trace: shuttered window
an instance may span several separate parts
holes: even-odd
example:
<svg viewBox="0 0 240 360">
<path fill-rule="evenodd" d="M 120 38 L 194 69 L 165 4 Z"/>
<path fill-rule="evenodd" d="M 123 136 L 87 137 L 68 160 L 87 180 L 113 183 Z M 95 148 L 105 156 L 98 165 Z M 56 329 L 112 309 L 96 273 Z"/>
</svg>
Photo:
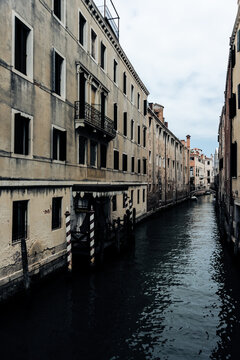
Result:
<svg viewBox="0 0 240 360">
<path fill-rule="evenodd" d="M 123 135 L 126 136 L 127 136 L 127 112 L 124 112 L 123 115 Z"/>
<path fill-rule="evenodd" d="M 147 100 L 144 100 L 144 116 L 147 115 Z"/>
<path fill-rule="evenodd" d="M 114 150 L 114 169 L 117 170 L 119 169 L 119 152 L 116 150 Z"/>
<path fill-rule="evenodd" d="M 118 124 L 117 125 L 118 117 L 118 108 L 117 103 L 114 103 L 114 129 L 117 130 Z"/>
<path fill-rule="evenodd" d="M 230 119 L 233 119 L 236 115 L 236 94 L 232 94 L 232 96 L 229 100 L 229 113 Z"/>
<path fill-rule="evenodd" d="M 107 149 L 106 145 L 102 144 L 101 143 L 100 150 L 100 165 L 102 168 L 106 168 L 107 156 Z"/>
<path fill-rule="evenodd" d="M 237 35 L 237 52 L 239 52 L 240 50 L 240 30 L 238 30 Z"/>
<path fill-rule="evenodd" d="M 235 142 L 231 144 L 231 176 L 233 177 L 237 177 L 237 142 Z"/>
<path fill-rule="evenodd" d="M 87 147 L 87 139 L 85 137 L 79 136 L 79 164 L 86 164 Z"/>
<path fill-rule="evenodd" d="M 123 154 L 122 157 L 122 169 L 123 171 L 127 171 L 128 166 L 127 165 L 128 159 L 127 154 Z"/>
</svg>

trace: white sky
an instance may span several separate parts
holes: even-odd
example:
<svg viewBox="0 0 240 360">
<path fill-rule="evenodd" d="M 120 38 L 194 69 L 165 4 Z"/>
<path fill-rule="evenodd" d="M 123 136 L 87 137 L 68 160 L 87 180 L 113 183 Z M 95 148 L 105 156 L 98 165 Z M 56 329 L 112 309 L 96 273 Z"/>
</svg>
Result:
<svg viewBox="0 0 240 360">
<path fill-rule="evenodd" d="M 214 152 L 217 142 L 217 135 L 219 119 L 223 103 L 229 46 L 229 41 L 237 12 L 237 0 L 112 0 L 120 16 L 120 43 L 138 74 L 150 92 L 149 102 L 157 102 L 164 106 L 165 121 L 168 121 L 170 130 L 180 139 L 184 139 L 187 134 L 191 134 L 191 147 L 199 147 L 208 155 Z"/>
</svg>

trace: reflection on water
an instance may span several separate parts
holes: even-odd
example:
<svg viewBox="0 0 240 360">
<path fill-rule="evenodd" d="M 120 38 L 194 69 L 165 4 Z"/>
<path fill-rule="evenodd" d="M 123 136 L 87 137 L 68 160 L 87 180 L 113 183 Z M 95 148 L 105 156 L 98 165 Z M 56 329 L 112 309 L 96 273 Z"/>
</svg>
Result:
<svg viewBox="0 0 240 360">
<path fill-rule="evenodd" d="M 197 202 L 184 204 L 160 214 L 154 218 L 140 225 L 136 232 L 136 248 L 119 259 L 106 263 L 103 269 L 95 273 L 75 273 L 71 282 L 62 274 L 35 290 L 29 297 L 16 300 L 1 312 L 0 333 L 1 359 L 62 359 L 107 360 L 190 359 L 239 359 L 238 343 L 240 336 L 240 284 L 239 279 L 240 271 L 228 251 L 220 242 L 215 218 L 214 205 L 210 196 L 205 196 Z"/>
</svg>

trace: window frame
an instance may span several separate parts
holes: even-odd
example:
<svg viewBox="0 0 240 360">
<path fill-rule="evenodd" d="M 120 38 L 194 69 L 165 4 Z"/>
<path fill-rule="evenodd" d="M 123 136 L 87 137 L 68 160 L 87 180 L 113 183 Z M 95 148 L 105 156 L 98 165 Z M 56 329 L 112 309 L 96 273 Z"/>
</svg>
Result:
<svg viewBox="0 0 240 360">
<path fill-rule="evenodd" d="M 63 100 L 67 99 L 66 98 L 66 59 L 57 49 L 53 47 L 52 50 L 52 70 L 51 68 L 52 74 L 52 94 L 57 97 Z M 62 63 L 60 77 L 60 93 L 59 95 L 56 91 L 56 55 L 62 58 Z"/>
<path fill-rule="evenodd" d="M 67 160 L 67 133 L 66 129 L 64 129 L 54 124 L 53 126 L 52 124 L 52 135 L 51 140 L 52 138 L 51 145 L 51 157 L 52 161 L 61 163 L 65 163 Z M 54 130 L 57 130 L 59 132 L 65 133 L 65 159 L 63 160 L 60 159 L 60 146 L 62 145 L 57 145 L 57 159 L 54 158 Z"/>
<path fill-rule="evenodd" d="M 30 115 L 26 113 L 19 111 L 15 109 L 12 109 L 12 117 L 11 136 L 11 154 L 13 157 L 26 158 L 32 159 L 33 157 L 33 116 Z M 14 152 L 15 148 L 15 115 L 18 114 L 23 117 L 29 119 L 29 126 L 28 137 L 29 135 L 28 144 L 28 155 L 20 154 Z"/>
<path fill-rule="evenodd" d="M 100 67 L 105 73 L 107 69 L 107 49 L 103 41 L 101 41 L 100 44 Z M 103 54 L 102 52 L 103 50 Z"/>
<path fill-rule="evenodd" d="M 90 142 L 90 158 L 89 163 L 90 167 L 97 168 L 98 166 L 98 142 L 94 140 L 91 139 Z M 96 150 L 95 153 L 95 162 L 93 165 L 91 162 L 91 154 L 92 145 L 93 143 Z"/>
<path fill-rule="evenodd" d="M 33 59 L 34 55 L 33 42 L 33 27 L 19 15 L 14 11 L 12 11 L 12 71 L 17 74 L 33 83 Z M 16 53 L 15 44 L 15 20 L 16 18 L 20 21 L 30 30 L 27 38 L 26 45 L 26 74 L 15 68 L 15 51 Z"/>
<path fill-rule="evenodd" d="M 88 24 L 86 17 L 83 14 L 81 10 L 82 9 L 78 9 L 78 42 L 80 46 L 86 50 L 87 50 L 87 46 L 88 32 L 88 28 L 87 24 Z M 83 45 L 80 41 L 80 20 L 81 16 L 85 21 L 85 23 L 83 27 Z"/>
<path fill-rule="evenodd" d="M 91 27 L 90 32 L 90 55 L 93 60 L 97 63 L 98 55 L 98 45 L 97 47 L 98 41 L 98 36 L 95 30 Z M 92 33 L 94 33 L 96 37 L 95 36 L 94 47 L 95 53 L 93 57 L 93 46 L 92 37 Z"/>
<path fill-rule="evenodd" d="M 87 137 L 82 135 L 78 135 L 78 165 L 85 166 L 87 166 L 87 162 L 88 150 L 88 139 Z M 84 157 L 84 163 L 80 163 L 80 138 L 82 138 L 85 140 Z"/>
<path fill-rule="evenodd" d="M 61 4 L 61 18 L 60 18 L 55 14 L 54 9 L 54 0 L 52 0 L 52 14 L 55 19 L 62 25 L 65 26 L 66 22 L 66 1 L 64 0 L 60 0 Z"/>
<path fill-rule="evenodd" d="M 113 170 L 114 170 L 118 171 L 119 169 L 119 150 L 115 149 L 113 149 Z M 118 157 L 117 164 L 115 164 L 115 158 L 116 160 L 115 155 L 116 154 L 118 154 Z M 114 166 L 117 165 L 117 167 Z"/>
</svg>

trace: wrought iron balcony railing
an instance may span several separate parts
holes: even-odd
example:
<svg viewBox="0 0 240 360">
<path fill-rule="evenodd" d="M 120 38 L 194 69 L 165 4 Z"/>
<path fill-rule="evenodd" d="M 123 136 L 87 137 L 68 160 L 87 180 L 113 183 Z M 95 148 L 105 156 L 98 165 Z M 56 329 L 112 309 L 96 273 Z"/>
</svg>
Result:
<svg viewBox="0 0 240 360">
<path fill-rule="evenodd" d="M 106 135 L 111 138 L 113 138 L 116 136 L 116 132 L 114 128 L 114 124 L 113 120 L 112 120 L 103 114 L 98 110 L 86 102 L 83 106 L 79 101 L 75 101 L 75 121 L 79 121 L 81 123 L 85 125 L 87 125 L 97 130 L 98 130 Z"/>
</svg>

